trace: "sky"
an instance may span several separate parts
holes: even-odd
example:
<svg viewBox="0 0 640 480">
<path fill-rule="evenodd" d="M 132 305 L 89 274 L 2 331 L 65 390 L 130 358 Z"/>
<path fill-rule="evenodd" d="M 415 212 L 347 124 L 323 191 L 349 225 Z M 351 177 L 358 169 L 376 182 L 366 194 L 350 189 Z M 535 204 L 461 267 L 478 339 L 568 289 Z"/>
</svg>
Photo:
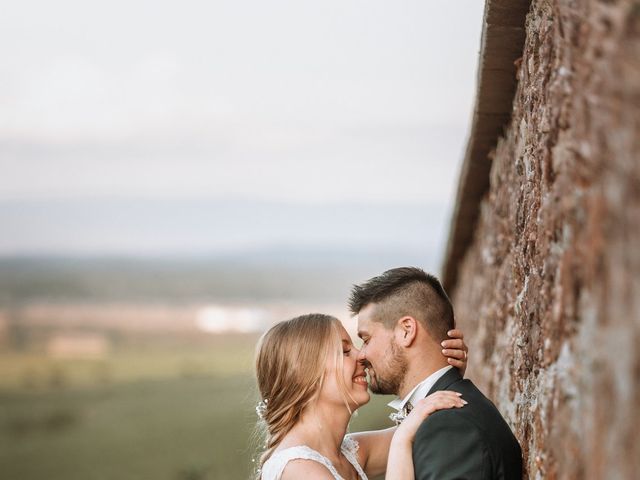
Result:
<svg viewBox="0 0 640 480">
<path fill-rule="evenodd" d="M 4 4 L 0 24 L 0 223 L 8 227 L 0 246 L 0 253 L 80 251 L 135 251 L 150 238 L 155 238 L 160 252 L 171 222 L 206 205 L 252 204 L 275 211 L 307 205 L 319 213 L 323 228 L 344 231 L 337 241 L 360 245 L 368 241 L 355 213 L 353 222 L 331 223 L 335 209 L 372 212 L 390 206 L 420 212 L 405 221 L 421 226 L 409 230 L 412 236 L 437 235 L 441 249 L 447 229 L 447 215 L 428 216 L 428 212 L 450 212 L 472 112 L 483 9 L 483 1 L 386 1 L 218 0 L 177 2 L 136 0 L 102 2 L 62 0 L 58 2 L 28 0 Z M 106 220 L 99 236 L 77 214 L 78 205 L 102 203 L 125 212 L 128 202 L 143 202 L 180 205 L 161 227 L 144 224 L 146 213 L 128 226 Z M 240 230 L 205 234 L 197 229 L 185 230 L 185 248 L 194 243 L 215 247 L 222 235 L 252 237 L 251 224 L 241 222 Z M 292 223 L 277 236 L 267 228 L 255 230 L 252 246 L 282 242 L 297 224 Z M 66 229 L 66 236 L 47 235 L 55 228 L 32 210 L 49 206 Z M 238 211 L 231 208 L 208 221 L 221 222 Z M 106 246 L 94 238 L 123 237 Z M 371 235 L 374 244 L 394 235 Z M 304 223 L 304 215 L 293 216 L 290 222 Z M 379 217 L 380 232 L 390 217 Z M 387 227 L 402 231 L 396 220 Z M 311 243 L 319 241 L 316 234 L 309 234 Z M 295 240 L 305 244 L 304 234 Z"/>
</svg>

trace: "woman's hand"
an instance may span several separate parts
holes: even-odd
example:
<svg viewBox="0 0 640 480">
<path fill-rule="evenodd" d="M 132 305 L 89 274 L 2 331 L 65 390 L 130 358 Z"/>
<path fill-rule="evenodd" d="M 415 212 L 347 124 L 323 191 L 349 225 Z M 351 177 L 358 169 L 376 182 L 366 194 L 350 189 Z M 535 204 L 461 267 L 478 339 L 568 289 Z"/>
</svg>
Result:
<svg viewBox="0 0 640 480">
<path fill-rule="evenodd" d="M 450 339 L 442 342 L 441 344 L 443 348 L 442 353 L 446 357 L 449 364 L 459 369 L 463 377 L 467 367 L 468 348 L 463 340 L 464 336 L 461 330 L 455 329 L 448 332 Z"/>
<path fill-rule="evenodd" d="M 392 442 L 407 442 L 412 443 L 416 433 L 421 424 L 429 415 L 438 410 L 453 408 L 461 408 L 468 403 L 461 398 L 461 394 L 453 391 L 438 391 L 417 402 L 410 413 L 398 427 L 395 433 Z"/>
<path fill-rule="evenodd" d="M 453 391 L 439 391 L 417 402 L 411 412 L 397 428 L 391 441 L 388 458 L 385 479 L 390 480 L 410 480 L 415 478 L 412 451 L 413 442 L 417 431 L 421 424 L 429 415 L 438 410 L 453 408 L 461 408 L 468 403 L 461 398 L 461 394 Z"/>
</svg>

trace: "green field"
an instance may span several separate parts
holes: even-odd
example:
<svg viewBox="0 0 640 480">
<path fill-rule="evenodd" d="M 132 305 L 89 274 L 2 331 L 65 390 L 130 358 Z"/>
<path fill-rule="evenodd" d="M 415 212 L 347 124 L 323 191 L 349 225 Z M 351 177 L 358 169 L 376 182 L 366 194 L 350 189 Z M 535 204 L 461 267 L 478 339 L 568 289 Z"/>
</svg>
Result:
<svg viewBox="0 0 640 480">
<path fill-rule="evenodd" d="M 238 480 L 250 477 L 257 450 L 255 405 L 257 400 L 252 372 L 252 359 L 257 336 L 236 334 L 215 335 L 194 331 L 190 307 L 213 304 L 228 305 L 342 305 L 352 283 L 398 263 L 397 252 L 298 252 L 287 249 L 280 253 L 271 251 L 235 257 L 156 259 L 50 257 L 0 258 L 0 480 Z M 100 335 L 108 346 L 96 359 L 60 359 L 46 355 L 48 342 L 58 333 Z M 388 427 L 388 398 L 376 398 L 353 418 L 351 431 Z M 166 307 L 175 317 L 169 323 L 154 325 L 155 312 Z M 132 328 L 139 320 L 146 328 Z"/>
<path fill-rule="evenodd" d="M 159 350 L 124 352 L 99 361 L 54 361 L 32 354 L 0 354 L 0 471 L 3 480 L 103 480 L 112 479 L 233 480 L 249 478 L 256 449 L 254 408 L 256 400 L 255 385 L 250 369 L 254 338 L 224 341 L 214 349 L 193 348 L 189 351 Z M 352 431 L 387 426 L 385 398 L 377 398 L 353 419 Z"/>
</svg>

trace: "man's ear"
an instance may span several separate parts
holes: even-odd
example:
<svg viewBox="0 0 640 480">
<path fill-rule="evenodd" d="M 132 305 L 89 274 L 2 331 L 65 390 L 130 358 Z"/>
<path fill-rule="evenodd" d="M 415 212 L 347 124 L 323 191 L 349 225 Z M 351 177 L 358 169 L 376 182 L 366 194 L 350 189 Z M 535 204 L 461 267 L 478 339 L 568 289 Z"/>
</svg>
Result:
<svg viewBox="0 0 640 480">
<path fill-rule="evenodd" d="M 397 323 L 396 330 L 396 339 L 399 344 L 405 347 L 410 347 L 415 340 L 417 333 L 417 320 L 410 316 L 406 316 L 399 319 Z"/>
</svg>

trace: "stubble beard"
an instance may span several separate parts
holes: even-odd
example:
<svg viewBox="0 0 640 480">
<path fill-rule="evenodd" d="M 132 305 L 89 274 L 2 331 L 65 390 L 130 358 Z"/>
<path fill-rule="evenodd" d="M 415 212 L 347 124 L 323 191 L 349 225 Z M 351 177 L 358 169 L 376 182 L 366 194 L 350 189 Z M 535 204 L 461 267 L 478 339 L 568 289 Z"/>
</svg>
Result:
<svg viewBox="0 0 640 480">
<path fill-rule="evenodd" d="M 401 388 L 404 378 L 405 373 L 407 370 L 408 362 L 404 353 L 396 343 L 395 340 L 391 340 L 390 347 L 390 353 L 388 361 L 381 376 L 377 371 L 373 370 L 373 380 L 370 384 L 370 389 L 372 393 L 379 394 L 390 394 L 397 395 Z"/>
</svg>

